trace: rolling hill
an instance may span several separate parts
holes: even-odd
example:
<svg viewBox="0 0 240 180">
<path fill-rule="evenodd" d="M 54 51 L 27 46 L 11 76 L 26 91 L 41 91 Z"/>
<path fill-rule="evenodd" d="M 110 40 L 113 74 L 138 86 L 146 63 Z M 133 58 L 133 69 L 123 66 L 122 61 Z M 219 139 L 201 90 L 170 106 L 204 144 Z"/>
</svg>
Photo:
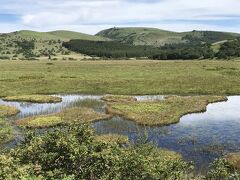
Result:
<svg viewBox="0 0 240 180">
<path fill-rule="evenodd" d="M 102 37 L 76 32 L 70 31 L 63 31 L 41 32 L 31 31 L 25 30 L 21 30 L 23 31 L 16 31 L 16 32 L 0 34 L 0 59 L 8 58 L 13 59 L 22 59 L 26 57 L 27 56 L 23 53 L 21 45 L 19 44 L 27 44 L 30 42 L 34 42 L 34 46 L 35 47 L 30 50 L 32 51 L 30 55 L 38 58 L 41 57 L 49 57 L 49 55 L 54 56 L 58 56 L 74 54 L 76 54 L 68 50 L 62 46 L 62 43 L 68 41 L 72 39 L 77 39 L 93 41 L 105 41 L 109 40 L 109 39 Z"/>
<path fill-rule="evenodd" d="M 83 40 L 96 41 L 106 41 L 110 39 L 106 38 L 103 38 L 105 37 L 91 35 L 77 32 L 71 31 L 67 31 L 61 30 L 63 31 L 57 31 L 47 32 L 47 34 L 49 34 L 53 36 L 55 36 L 59 38 L 71 40 L 72 39 L 79 39 Z"/>
<path fill-rule="evenodd" d="M 181 46 L 181 43 L 188 44 L 189 47 L 198 44 L 198 46 L 202 44 L 212 44 L 212 48 L 216 54 L 217 53 L 221 44 L 227 41 L 236 39 L 240 34 L 223 32 L 207 31 L 199 31 L 183 32 L 181 33 L 163 30 L 155 28 L 136 28 L 113 28 L 104 30 L 94 35 L 90 35 L 78 32 L 62 30 L 47 32 L 40 32 L 25 30 L 8 33 L 0 34 L 0 59 L 41 59 L 45 58 L 66 59 L 64 58 L 73 59 L 78 58 L 82 59 L 88 56 L 83 55 L 78 52 L 74 52 L 70 49 L 63 46 L 63 42 L 68 42 L 72 40 L 90 41 L 88 42 L 83 42 L 88 45 L 88 49 L 93 49 L 92 45 L 96 46 L 99 45 L 91 42 L 98 42 L 115 41 L 114 46 L 118 43 L 123 43 L 126 48 L 128 44 L 137 46 L 139 45 L 161 47 L 168 44 L 172 45 L 173 44 Z M 106 45 L 109 43 L 104 43 L 102 44 Z M 123 49 L 119 49 L 120 52 Z M 91 56 L 93 54 L 87 54 Z M 99 46 L 97 49 L 100 50 Z"/>
<path fill-rule="evenodd" d="M 162 30 L 154 28 L 113 28 L 105 30 L 104 30 L 98 33 L 97 34 L 97 35 L 117 41 L 134 45 L 152 45 L 156 46 L 163 45 L 167 43 L 178 43 L 182 42 L 182 35 L 183 34 L 174 32 Z"/>
<path fill-rule="evenodd" d="M 209 31 L 195 31 L 178 33 L 178 32 L 167 31 L 159 29 L 153 28 L 110 28 L 112 29 L 103 30 L 95 35 L 107 38 L 124 43 L 126 43 L 134 45 L 149 45 L 159 47 L 157 46 L 162 46 L 166 44 L 174 44 L 187 42 L 198 41 L 210 43 L 214 43 L 222 41 L 231 39 L 235 39 L 236 37 L 240 37 L 240 34 L 223 32 Z"/>
</svg>

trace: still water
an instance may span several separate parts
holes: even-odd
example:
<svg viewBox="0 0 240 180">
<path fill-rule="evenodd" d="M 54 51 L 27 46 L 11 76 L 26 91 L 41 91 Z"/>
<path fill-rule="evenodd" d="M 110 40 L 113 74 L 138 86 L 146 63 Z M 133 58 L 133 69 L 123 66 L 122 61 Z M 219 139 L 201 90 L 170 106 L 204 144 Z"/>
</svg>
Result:
<svg viewBox="0 0 240 180">
<path fill-rule="evenodd" d="M 168 126 L 160 127 L 150 127 L 138 125 L 132 121 L 127 120 L 117 116 L 107 121 L 103 121 L 97 122 L 92 125 L 98 134 L 116 133 L 126 135 L 128 136 L 131 142 L 136 142 L 143 134 L 147 134 L 147 140 L 155 143 L 158 147 L 165 148 L 179 152 L 186 160 L 193 161 L 200 170 L 205 168 L 216 158 L 229 152 L 235 152 L 240 151 L 240 96 L 230 96 L 228 101 L 208 105 L 207 111 L 203 113 L 191 114 L 182 117 L 179 123 Z M 101 96 L 69 95 L 61 96 L 63 100 L 61 103 L 51 104 L 41 104 L 18 102 L 5 102 L 0 99 L 0 104 L 12 105 L 20 109 L 22 111 L 18 115 L 9 119 L 9 120 L 13 121 L 20 118 L 43 114 L 49 114 L 61 111 L 64 108 L 79 106 L 83 106 L 92 107 L 95 111 L 104 112 L 106 104 L 101 101 Z M 164 96 L 137 96 L 136 98 L 140 101 L 149 100 L 164 100 Z"/>
</svg>

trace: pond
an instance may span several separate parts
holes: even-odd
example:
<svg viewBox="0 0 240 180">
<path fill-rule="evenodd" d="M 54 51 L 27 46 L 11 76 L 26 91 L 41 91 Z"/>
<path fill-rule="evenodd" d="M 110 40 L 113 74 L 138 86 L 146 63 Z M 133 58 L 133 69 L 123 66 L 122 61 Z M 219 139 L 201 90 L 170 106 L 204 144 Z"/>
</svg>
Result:
<svg viewBox="0 0 240 180">
<path fill-rule="evenodd" d="M 181 153 L 184 158 L 189 161 L 194 161 L 199 171 L 204 171 L 209 164 L 216 158 L 226 153 L 240 151 L 240 96 L 230 96 L 228 101 L 208 105 L 206 112 L 202 113 L 190 114 L 182 117 L 179 123 L 168 126 L 158 127 L 150 127 L 138 125 L 132 121 L 127 120 L 117 116 L 114 116 L 111 120 L 97 122 L 92 125 L 98 134 L 116 133 L 126 135 L 129 137 L 130 141 L 134 142 L 147 135 L 147 140 L 155 143 L 159 147 L 166 148 Z M 18 115 L 9 119 L 9 120 L 13 121 L 20 118 L 43 114 L 49 114 L 61 111 L 61 109 L 71 107 L 80 106 L 85 107 L 83 106 L 91 107 L 96 111 L 101 112 L 105 112 L 105 108 L 106 104 L 100 100 L 101 96 L 69 95 L 61 96 L 64 100 L 60 103 L 52 104 L 40 104 L 17 102 L 5 102 L 0 99 L 0 104 L 5 104 L 14 106 L 20 109 L 22 111 Z M 165 96 L 137 96 L 136 98 L 140 101 L 145 100 L 163 100 Z M 12 144 L 18 142 L 15 140 Z"/>
</svg>

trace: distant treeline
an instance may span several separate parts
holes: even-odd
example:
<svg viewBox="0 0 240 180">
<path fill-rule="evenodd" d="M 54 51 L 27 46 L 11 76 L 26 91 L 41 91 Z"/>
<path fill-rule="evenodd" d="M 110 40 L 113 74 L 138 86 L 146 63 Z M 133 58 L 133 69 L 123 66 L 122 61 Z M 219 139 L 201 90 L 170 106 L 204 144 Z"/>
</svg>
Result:
<svg viewBox="0 0 240 180">
<path fill-rule="evenodd" d="M 219 59 L 228 59 L 238 57 L 240 57 L 240 40 L 238 37 L 238 39 L 230 41 L 228 41 L 222 44 L 219 51 L 216 55 Z"/>
<path fill-rule="evenodd" d="M 90 41 L 82 40 L 72 40 L 68 42 L 62 44 L 70 50 L 80 53 L 86 54 L 92 56 L 111 58 L 135 58 L 144 57 L 162 60 L 171 59 L 198 59 L 202 58 L 203 59 L 210 58 L 214 57 L 214 54 L 210 47 L 210 45 L 197 43 L 187 43 L 168 45 L 163 46 L 158 48 L 150 46 L 135 46 L 127 44 L 120 43 L 115 41 L 99 42 Z"/>
<path fill-rule="evenodd" d="M 21 54 L 21 53 L 27 58 L 33 57 L 35 56 L 33 52 L 33 51 L 35 48 L 35 41 L 33 40 L 25 40 L 21 41 L 17 41 L 15 42 L 19 48 L 17 52 L 17 54 Z"/>
<path fill-rule="evenodd" d="M 180 44 L 174 44 L 166 45 L 160 48 L 158 54 L 154 54 L 151 58 L 155 59 L 164 60 L 185 59 L 183 60 L 198 59 L 207 59 L 212 58 L 214 57 L 214 53 L 212 49 L 210 44 L 192 43 L 182 43 Z"/>
<path fill-rule="evenodd" d="M 217 42 L 218 42 L 226 40 L 232 40 L 236 38 L 233 34 L 220 32 L 206 31 L 205 32 L 193 31 L 193 33 L 191 34 L 189 34 L 183 37 L 183 40 L 186 40 L 188 42 L 195 43 L 193 42 L 198 43 L 202 42 L 210 44 Z"/>
<path fill-rule="evenodd" d="M 63 46 L 73 51 L 85 54 L 92 56 L 104 57 L 111 58 L 122 58 L 143 57 L 149 57 L 149 56 L 158 52 L 158 49 L 150 46 L 135 46 L 117 42 L 115 41 L 109 41 L 105 42 L 99 41 L 76 40 L 72 40 L 69 42 L 63 43 Z"/>
</svg>

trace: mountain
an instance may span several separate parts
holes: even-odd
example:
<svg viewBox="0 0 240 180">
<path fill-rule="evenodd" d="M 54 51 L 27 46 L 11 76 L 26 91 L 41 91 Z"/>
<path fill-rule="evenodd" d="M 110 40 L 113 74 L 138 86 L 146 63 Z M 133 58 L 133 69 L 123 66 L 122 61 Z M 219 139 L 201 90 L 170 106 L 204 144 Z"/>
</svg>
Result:
<svg viewBox="0 0 240 180">
<path fill-rule="evenodd" d="M 182 35 L 183 34 L 174 32 L 162 30 L 154 28 L 113 28 L 105 30 L 104 30 L 96 34 L 99 36 L 107 38 L 124 43 L 126 43 L 134 45 L 152 45 L 156 46 L 163 45 L 167 43 L 178 43 L 182 42 Z"/>
<path fill-rule="evenodd" d="M 107 38 L 124 43 L 126 43 L 134 45 L 150 45 L 158 47 L 158 46 L 162 46 L 166 44 L 173 44 L 189 42 L 195 41 L 211 43 L 214 43 L 226 40 L 233 39 L 240 36 L 240 34 L 223 32 L 209 31 L 195 31 L 178 33 L 178 32 L 167 31 L 159 29 L 153 28 L 109 28 L 111 29 L 103 30 L 95 35 Z"/>
<path fill-rule="evenodd" d="M 87 56 L 72 51 L 72 49 L 67 49 L 63 44 L 64 42 L 68 42 L 72 40 L 77 40 L 88 41 L 90 42 L 84 42 L 88 47 L 88 51 L 92 51 L 95 46 L 97 47 L 97 55 L 102 47 L 98 44 L 93 42 L 103 41 L 102 45 L 107 46 L 112 44 L 116 47 L 126 48 L 130 45 L 144 45 L 158 47 L 170 44 L 176 46 L 175 48 L 180 49 L 183 45 L 187 47 L 200 47 L 202 44 L 209 45 L 209 43 L 216 54 L 219 50 L 222 43 L 233 40 L 240 36 L 240 34 L 223 32 L 209 31 L 199 31 L 183 32 L 181 33 L 163 30 L 155 28 L 136 28 L 113 28 L 104 30 L 94 35 L 90 35 L 78 32 L 60 30 L 48 32 L 39 32 L 26 30 L 9 33 L 0 34 L 0 59 L 44 59 L 42 58 L 67 59 L 86 58 Z M 133 51 L 141 49 L 141 47 L 133 47 L 132 51 L 127 54 L 133 53 Z M 166 47 L 169 53 L 173 47 Z M 126 45 L 118 45 L 115 43 L 122 43 Z M 95 54 L 90 53 L 88 57 Z M 147 49 L 150 51 L 151 47 Z M 114 40 L 114 43 L 110 42 Z M 79 47 L 82 49 L 85 47 Z M 120 49 L 121 53 L 122 49 Z"/>
<path fill-rule="evenodd" d="M 32 31 L 24 30 L 21 31 L 16 31 L 16 32 L 0 34 L 0 59 L 8 58 L 12 59 L 22 59 L 32 57 L 49 57 L 49 55 L 54 56 L 59 56 L 66 55 L 75 54 L 62 46 L 62 43 L 68 41 L 72 39 L 77 39 L 93 41 L 106 41 L 110 39 L 102 37 L 76 32 L 70 31 L 63 31 L 41 32 Z"/>
<path fill-rule="evenodd" d="M 0 37 L 6 37 L 6 36 L 15 38 L 20 37 L 26 39 L 32 39 L 51 40 L 64 40 L 66 41 L 72 39 L 90 40 L 95 41 L 105 41 L 109 39 L 103 37 L 91 35 L 86 34 L 78 32 L 71 31 L 61 30 L 46 32 L 39 32 L 27 30 L 21 30 L 23 31 L 19 31 L 8 33 L 4 33 L 0 34 Z"/>
</svg>

